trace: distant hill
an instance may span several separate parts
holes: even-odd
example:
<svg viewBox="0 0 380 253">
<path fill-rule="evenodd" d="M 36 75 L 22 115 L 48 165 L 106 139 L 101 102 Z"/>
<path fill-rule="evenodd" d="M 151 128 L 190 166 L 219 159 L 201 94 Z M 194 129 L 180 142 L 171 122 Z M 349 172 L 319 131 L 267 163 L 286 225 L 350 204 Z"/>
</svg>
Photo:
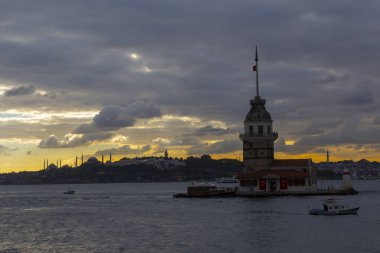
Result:
<svg viewBox="0 0 380 253">
<path fill-rule="evenodd" d="M 182 181 L 205 180 L 213 180 L 220 177 L 232 177 L 243 168 L 243 163 L 237 160 L 227 159 L 214 160 L 208 157 L 198 158 L 190 157 L 183 161 L 182 166 L 166 166 L 165 162 L 157 159 L 158 162 L 140 162 L 123 165 L 117 162 L 109 164 L 105 164 L 98 162 L 85 163 L 80 166 L 75 168 L 67 166 L 58 169 L 56 166 L 51 166 L 47 169 L 34 172 L 22 172 L 1 174 L 0 184 L 63 184 L 86 183 L 108 183 L 131 182 L 169 182 Z M 166 164 L 174 164 L 169 162 Z"/>
<path fill-rule="evenodd" d="M 347 160 L 335 162 L 327 162 L 315 163 L 314 165 L 317 169 L 318 178 L 331 179 L 342 179 L 342 174 L 344 169 L 348 169 L 351 173 L 353 179 L 365 179 L 380 178 L 380 163 L 376 161 L 371 162 L 365 159 L 358 160 L 360 161 L 355 162 L 351 160 Z"/>
</svg>

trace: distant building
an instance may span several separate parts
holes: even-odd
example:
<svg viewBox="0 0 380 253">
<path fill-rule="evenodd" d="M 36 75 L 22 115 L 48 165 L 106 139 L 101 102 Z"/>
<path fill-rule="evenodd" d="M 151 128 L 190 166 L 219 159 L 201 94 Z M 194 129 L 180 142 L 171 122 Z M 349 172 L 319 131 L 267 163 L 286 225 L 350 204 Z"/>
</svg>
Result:
<svg viewBox="0 0 380 253">
<path fill-rule="evenodd" d="M 259 96 L 258 73 L 258 57 L 256 48 L 256 53 L 254 71 L 256 71 L 256 95 L 254 99 L 250 101 L 251 107 L 245 118 L 244 125 L 244 133 L 239 135 L 243 143 L 243 153 L 244 171 L 237 176 L 240 182 L 239 191 L 246 192 L 291 192 L 316 191 L 316 172 L 312 165 L 311 159 L 274 159 L 274 143 L 278 136 L 277 132 L 273 131 L 273 121 L 270 114 L 265 107 L 266 101 Z"/>
</svg>

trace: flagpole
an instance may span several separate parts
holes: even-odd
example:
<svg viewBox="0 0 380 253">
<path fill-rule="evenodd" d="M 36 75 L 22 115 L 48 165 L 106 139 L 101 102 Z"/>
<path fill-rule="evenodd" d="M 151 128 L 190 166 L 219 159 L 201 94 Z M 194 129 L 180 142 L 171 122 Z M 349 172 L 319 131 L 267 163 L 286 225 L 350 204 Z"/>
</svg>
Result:
<svg viewBox="0 0 380 253">
<path fill-rule="evenodd" d="M 256 72 L 255 70 L 256 74 L 256 96 L 259 96 L 259 91 L 258 76 L 258 60 L 257 45 L 256 47 L 255 56 L 256 68 Z"/>
</svg>

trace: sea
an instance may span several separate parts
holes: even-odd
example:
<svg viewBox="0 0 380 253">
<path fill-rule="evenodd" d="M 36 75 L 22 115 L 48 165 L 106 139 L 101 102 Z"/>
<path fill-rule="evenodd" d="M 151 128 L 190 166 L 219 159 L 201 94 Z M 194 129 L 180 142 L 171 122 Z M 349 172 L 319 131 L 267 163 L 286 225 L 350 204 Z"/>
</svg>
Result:
<svg viewBox="0 0 380 253">
<path fill-rule="evenodd" d="M 185 192 L 188 183 L 138 183 L 59 185 L 24 185 L 0 186 L 0 253 L 39 252 L 76 252 L 97 252 L 101 253 L 140 252 L 215 252 L 219 253 L 228 252 L 273 253 L 288 252 L 380 252 L 380 180 L 357 180 L 352 183 L 361 194 L 348 196 L 337 196 L 339 200 L 353 206 L 361 206 L 358 215 L 336 216 L 313 216 L 308 214 L 308 208 L 318 208 L 322 206 L 323 196 L 251 198 L 176 199 L 171 196 L 175 193 Z M 340 181 L 322 181 L 320 186 L 339 185 Z M 68 190 L 75 190 L 77 194 L 69 195 L 62 194 Z"/>
</svg>

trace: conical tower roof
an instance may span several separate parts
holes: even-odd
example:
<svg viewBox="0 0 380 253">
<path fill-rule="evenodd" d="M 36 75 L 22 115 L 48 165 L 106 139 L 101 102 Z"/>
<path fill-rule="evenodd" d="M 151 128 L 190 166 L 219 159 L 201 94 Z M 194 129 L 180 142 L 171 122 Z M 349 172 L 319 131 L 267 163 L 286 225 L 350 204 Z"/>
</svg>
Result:
<svg viewBox="0 0 380 253">
<path fill-rule="evenodd" d="M 271 116 L 265 107 L 265 99 L 263 99 L 259 96 L 257 96 L 249 103 L 251 104 L 251 108 L 249 112 L 247 114 L 244 122 L 263 121 L 272 121 Z"/>
</svg>

